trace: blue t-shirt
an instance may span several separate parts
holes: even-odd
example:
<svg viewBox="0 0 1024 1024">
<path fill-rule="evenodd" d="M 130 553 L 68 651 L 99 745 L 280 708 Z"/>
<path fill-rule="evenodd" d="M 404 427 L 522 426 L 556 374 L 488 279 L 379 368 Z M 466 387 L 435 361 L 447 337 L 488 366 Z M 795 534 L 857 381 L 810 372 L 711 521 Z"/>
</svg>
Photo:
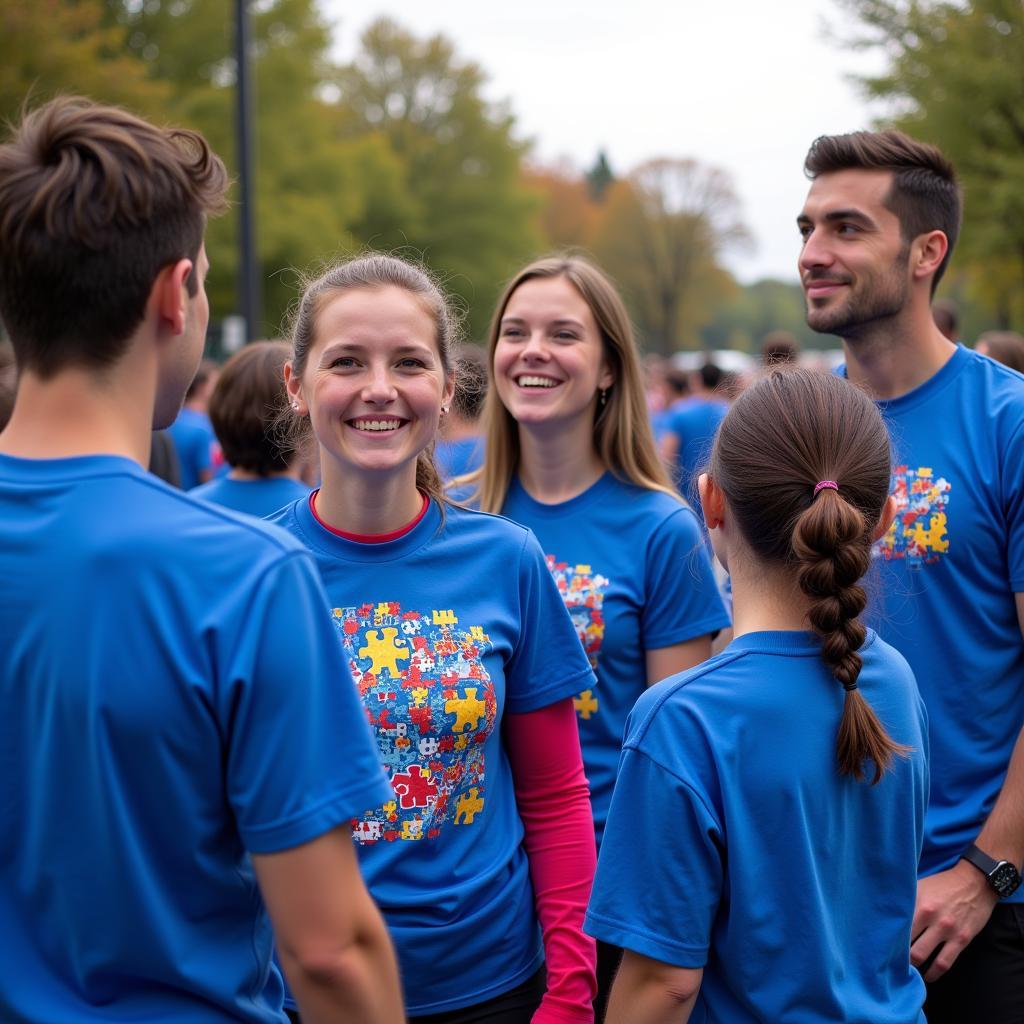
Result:
<svg viewBox="0 0 1024 1024">
<path fill-rule="evenodd" d="M 909 394 L 879 405 L 890 431 L 894 461 L 892 489 L 898 504 L 897 521 L 875 548 L 875 573 L 871 582 L 870 623 L 907 658 L 918 681 L 931 721 L 932 783 L 921 870 L 924 876 L 953 866 L 964 848 L 975 840 L 1000 791 L 1015 741 L 1024 726 L 1024 647 L 1013 594 L 1024 591 L 1024 378 L 1001 364 L 960 346 L 939 373 Z M 1010 899 L 1024 903 L 1024 889 Z"/>
<path fill-rule="evenodd" d="M 316 520 L 306 499 L 274 515 L 274 520 L 310 548 L 322 573 L 336 625 L 393 789 L 390 800 L 363 810 L 354 826 L 361 867 L 371 893 L 384 913 L 397 951 L 409 1014 L 429 1014 L 478 1003 L 514 988 L 538 969 L 543 957 L 511 771 L 500 733 L 503 714 L 533 711 L 573 695 L 590 684 L 592 674 L 533 535 L 501 517 L 446 506 L 444 524 L 434 501 L 421 521 L 401 538 L 379 543 L 361 543 L 338 536 Z"/>
<path fill-rule="evenodd" d="M 607 472 L 597 483 L 570 501 L 548 506 L 533 499 L 515 478 L 501 512 L 532 530 L 541 542 L 549 566 L 596 675 L 596 685 L 577 694 L 575 702 L 586 771 L 590 783 L 597 835 L 599 843 L 614 786 L 626 720 L 637 699 L 647 687 L 645 654 L 721 630 L 729 624 L 696 519 L 690 509 L 668 495 L 623 482 Z"/>
<path fill-rule="evenodd" d="M 696 477 L 709 460 L 716 431 L 729 409 L 728 403 L 719 399 L 689 398 L 681 400 L 671 407 L 666 426 L 668 432 L 675 434 L 679 442 L 677 457 L 678 486 L 682 494 L 694 504 L 696 513 L 701 516 L 696 493 Z"/>
<path fill-rule="evenodd" d="M 290 477 L 268 477 L 255 480 L 238 480 L 226 476 L 219 477 L 192 489 L 191 496 L 259 518 L 266 517 L 294 501 L 309 494 L 310 486 Z"/>
<path fill-rule="evenodd" d="M 182 407 L 175 421 L 168 429 L 178 454 L 181 474 L 181 486 L 183 490 L 189 490 L 201 484 L 201 474 L 213 470 L 218 443 L 208 416 L 198 411 Z"/>
<path fill-rule="evenodd" d="M 268 853 L 304 844 L 350 818 L 386 788 L 324 605 L 324 593 L 308 554 L 282 531 L 189 498 L 124 458 L 109 455 L 35 461 L 0 456 L 0 979 L 0 1019 L 6 1022 L 283 1021 L 281 978 L 271 964 L 272 934 L 247 852 Z"/>
<path fill-rule="evenodd" d="M 470 437 L 452 441 L 438 441 L 435 450 L 435 460 L 443 480 L 447 481 L 474 471 L 480 467 L 483 461 L 484 449 L 484 439 L 480 437 Z"/>
<path fill-rule="evenodd" d="M 821 659 L 819 641 L 812 633 L 779 631 L 744 634 L 716 657 L 647 691 L 632 713 L 584 930 L 598 938 L 676 967 L 705 969 L 691 1022 L 785 1022 L 789 1024 L 910 1024 L 923 1021 L 924 983 L 908 957 L 927 793 L 926 717 L 912 674 L 903 658 L 871 632 L 862 648 L 861 691 L 894 739 L 913 748 L 907 759 L 898 758 L 877 786 L 837 774 L 835 740 L 846 694 Z"/>
</svg>

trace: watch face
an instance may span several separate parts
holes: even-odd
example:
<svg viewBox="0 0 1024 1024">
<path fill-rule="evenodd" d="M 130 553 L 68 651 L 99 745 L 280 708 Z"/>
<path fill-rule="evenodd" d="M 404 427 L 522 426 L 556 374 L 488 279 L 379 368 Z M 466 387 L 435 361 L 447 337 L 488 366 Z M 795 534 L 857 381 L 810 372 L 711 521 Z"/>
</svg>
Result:
<svg viewBox="0 0 1024 1024">
<path fill-rule="evenodd" d="M 1012 864 L 1004 861 L 999 863 L 989 876 L 991 884 L 1000 897 L 1006 897 L 1014 893 L 1020 884 L 1021 879 L 1019 874 Z"/>
</svg>

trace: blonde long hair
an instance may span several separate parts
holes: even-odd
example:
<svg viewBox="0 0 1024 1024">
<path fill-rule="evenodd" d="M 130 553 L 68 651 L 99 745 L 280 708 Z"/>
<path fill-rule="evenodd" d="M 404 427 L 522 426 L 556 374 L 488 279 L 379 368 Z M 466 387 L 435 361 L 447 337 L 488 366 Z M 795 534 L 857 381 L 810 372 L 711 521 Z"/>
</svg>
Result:
<svg viewBox="0 0 1024 1024">
<path fill-rule="evenodd" d="M 598 267 L 578 255 L 559 255 L 535 261 L 519 272 L 507 286 L 496 307 L 488 334 L 488 361 L 493 379 L 494 355 L 505 310 L 514 291 L 530 279 L 565 277 L 586 301 L 599 328 L 603 349 L 614 379 L 605 404 L 596 410 L 594 425 L 595 449 L 605 467 L 619 478 L 646 489 L 661 491 L 681 501 L 658 455 L 648 417 L 638 350 L 629 317 L 613 284 Z M 487 452 L 482 468 L 456 482 L 476 487 L 473 499 L 484 512 L 500 512 L 521 457 L 517 422 L 503 405 L 492 383 L 485 401 L 483 416 Z"/>
</svg>

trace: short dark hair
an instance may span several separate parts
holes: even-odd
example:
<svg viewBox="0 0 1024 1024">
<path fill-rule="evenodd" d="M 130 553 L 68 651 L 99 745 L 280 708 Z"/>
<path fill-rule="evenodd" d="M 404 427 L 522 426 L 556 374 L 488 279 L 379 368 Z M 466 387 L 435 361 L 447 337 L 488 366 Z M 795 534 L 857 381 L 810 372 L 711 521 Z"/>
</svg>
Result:
<svg viewBox="0 0 1024 1024">
<path fill-rule="evenodd" d="M 211 393 L 208 414 L 226 460 L 231 466 L 265 476 L 288 469 L 294 458 L 294 452 L 276 429 L 286 398 L 283 374 L 284 366 L 291 355 L 291 347 L 284 341 L 261 341 L 248 344 L 226 362 Z"/>
<path fill-rule="evenodd" d="M 723 372 L 721 368 L 712 362 L 708 361 L 703 364 L 698 371 L 704 388 L 712 391 L 719 387 L 722 381 L 723 376 Z"/>
<path fill-rule="evenodd" d="M 228 178 L 223 164 L 197 132 L 158 128 L 120 108 L 100 105 L 80 97 L 64 96 L 26 114 L 8 142 L 0 147 L 0 314 L 14 346 L 20 367 L 47 379 L 70 365 L 101 370 L 121 358 L 131 335 L 142 320 L 150 288 L 161 269 L 180 259 L 196 259 L 203 240 L 206 216 L 222 210 Z M 195 267 L 187 282 L 190 295 L 198 286 Z"/>
<path fill-rule="evenodd" d="M 1021 334 L 1010 331 L 990 331 L 982 334 L 975 344 L 975 348 L 984 343 L 989 357 L 1015 370 L 1020 373 L 1024 373 L 1024 338 Z"/>
<path fill-rule="evenodd" d="M 937 147 L 916 140 L 894 129 L 878 132 L 859 131 L 848 134 L 818 137 L 811 146 L 805 161 L 805 173 L 813 179 L 823 174 L 852 169 L 892 171 L 893 181 L 884 205 L 899 218 L 903 240 L 907 244 L 920 235 L 933 230 L 943 230 L 950 245 L 932 280 L 932 294 L 948 265 L 959 234 L 962 214 L 962 195 L 953 165 Z"/>
<path fill-rule="evenodd" d="M 782 330 L 776 330 L 768 333 L 763 339 L 761 348 L 762 360 L 765 366 L 769 367 L 787 364 L 794 364 L 798 361 L 799 353 L 799 345 L 796 339 L 790 332 Z"/>
</svg>

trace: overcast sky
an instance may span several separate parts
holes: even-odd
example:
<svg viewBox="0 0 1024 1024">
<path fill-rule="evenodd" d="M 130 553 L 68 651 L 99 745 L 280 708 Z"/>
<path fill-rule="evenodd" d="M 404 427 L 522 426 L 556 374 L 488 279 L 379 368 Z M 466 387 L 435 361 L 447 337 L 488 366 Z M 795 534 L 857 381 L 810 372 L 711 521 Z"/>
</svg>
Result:
<svg viewBox="0 0 1024 1024">
<path fill-rule="evenodd" d="M 751 251 L 729 254 L 726 262 L 744 283 L 766 276 L 796 279 L 797 234 L 794 222 L 807 190 L 801 163 L 811 141 L 820 134 L 868 128 L 884 109 L 868 102 L 848 76 L 878 71 L 881 55 L 850 48 L 858 26 L 834 0 L 725 0 L 719 4 L 701 0 L 519 0 L 501 4 L 484 0 L 396 0 L 390 3 L 320 0 L 335 29 L 335 56 L 346 61 L 356 53 L 360 33 L 376 18 L 386 14 L 420 37 L 440 32 L 454 41 L 459 59 L 476 61 L 488 75 L 487 98 L 507 101 L 516 118 L 519 136 L 533 140 L 533 160 L 550 164 L 566 158 L 581 169 L 591 165 L 599 148 L 604 148 L 616 173 L 623 174 L 642 161 L 656 156 L 691 157 L 729 171 L 741 201 L 743 217 L 755 240 Z"/>
</svg>

